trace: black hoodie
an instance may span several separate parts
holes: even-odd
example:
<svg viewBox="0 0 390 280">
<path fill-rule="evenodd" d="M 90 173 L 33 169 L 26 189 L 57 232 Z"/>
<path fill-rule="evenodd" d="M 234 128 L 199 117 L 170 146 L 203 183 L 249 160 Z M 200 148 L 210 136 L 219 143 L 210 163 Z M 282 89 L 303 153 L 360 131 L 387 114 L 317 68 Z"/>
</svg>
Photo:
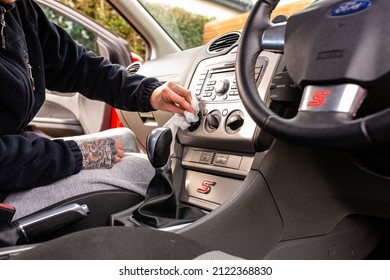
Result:
<svg viewBox="0 0 390 280">
<path fill-rule="evenodd" d="M 64 30 L 50 22 L 36 3 L 30 0 L 20 0 L 13 4 L 7 5 L 0 5 L 0 76 L 0 191 L 16 191 L 45 185 L 79 172 L 82 166 L 82 156 L 76 143 L 72 141 L 50 140 L 28 133 L 23 132 L 24 127 L 31 121 L 45 100 L 45 89 L 66 92 L 79 92 L 89 98 L 103 101 L 117 108 L 134 111 L 148 111 L 153 110 L 149 101 L 152 91 L 161 84 L 157 79 L 144 77 L 139 75 L 129 75 L 124 67 L 112 64 L 106 59 L 95 55 L 74 41 Z"/>
</svg>

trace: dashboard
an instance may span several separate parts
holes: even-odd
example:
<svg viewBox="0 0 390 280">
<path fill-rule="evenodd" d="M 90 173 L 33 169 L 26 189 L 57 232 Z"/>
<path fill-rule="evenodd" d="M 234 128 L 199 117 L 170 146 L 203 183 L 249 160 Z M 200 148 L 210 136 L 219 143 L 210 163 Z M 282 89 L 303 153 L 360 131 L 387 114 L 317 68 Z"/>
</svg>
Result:
<svg viewBox="0 0 390 280">
<path fill-rule="evenodd" d="M 133 65 L 128 68 L 141 75 L 157 77 L 161 81 L 172 80 L 186 86 L 200 101 L 200 122 L 187 129 L 177 131 L 176 140 L 180 145 L 173 157 L 176 159 L 175 172 L 176 183 L 179 187 L 180 201 L 196 205 L 206 210 L 213 210 L 221 204 L 235 192 L 247 175 L 253 163 L 255 153 L 265 148 L 259 148 L 261 142 L 267 138 L 253 121 L 243 106 L 237 86 L 235 72 L 235 64 L 240 32 L 232 32 L 216 38 L 206 45 L 201 47 L 170 55 L 163 58 Z M 270 84 L 275 74 L 280 68 L 281 55 L 268 52 L 262 52 L 257 59 L 253 76 L 258 87 L 259 97 L 267 102 L 269 98 Z M 131 112 L 120 112 L 122 120 L 139 136 L 141 130 L 148 133 L 156 126 L 162 126 L 172 116 L 159 112 L 151 112 L 146 114 Z"/>
</svg>

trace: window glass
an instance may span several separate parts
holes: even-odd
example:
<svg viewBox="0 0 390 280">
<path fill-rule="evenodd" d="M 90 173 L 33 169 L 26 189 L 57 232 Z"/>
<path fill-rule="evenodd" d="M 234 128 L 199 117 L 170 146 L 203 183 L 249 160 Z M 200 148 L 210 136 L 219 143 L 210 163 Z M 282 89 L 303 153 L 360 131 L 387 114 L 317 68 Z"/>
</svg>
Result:
<svg viewBox="0 0 390 280">
<path fill-rule="evenodd" d="M 86 47 L 89 50 L 99 55 L 100 55 L 98 46 L 97 41 L 98 36 L 97 35 L 80 24 L 65 16 L 45 6 L 41 6 L 43 10 L 49 19 L 63 28 L 79 43 Z"/>
<path fill-rule="evenodd" d="M 215 0 L 211 1 L 199 0 L 187 0 L 183 1 L 173 0 L 138 0 L 144 7 L 181 49 L 187 49 L 205 44 L 214 38 L 229 31 L 238 30 L 243 28 L 250 11 L 253 7 L 256 0 Z M 278 8 L 276 8 L 271 18 L 280 15 L 288 16 L 302 9 L 312 3 L 315 0 L 281 0 Z"/>
<path fill-rule="evenodd" d="M 92 19 L 99 24 L 118 36 L 124 39 L 128 42 L 132 52 L 133 59 L 144 59 L 146 50 L 145 49 L 146 44 L 142 37 L 132 27 L 108 2 L 102 0 L 98 1 L 74 0 L 56 0 L 78 11 Z"/>
</svg>

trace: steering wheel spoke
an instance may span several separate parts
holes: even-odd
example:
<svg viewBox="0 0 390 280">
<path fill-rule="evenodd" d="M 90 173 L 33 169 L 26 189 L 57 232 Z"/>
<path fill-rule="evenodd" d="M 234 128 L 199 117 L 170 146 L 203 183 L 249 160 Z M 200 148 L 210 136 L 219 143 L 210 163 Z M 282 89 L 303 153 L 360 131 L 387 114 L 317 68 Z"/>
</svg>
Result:
<svg viewBox="0 0 390 280">
<path fill-rule="evenodd" d="M 367 91 L 358 85 L 352 84 L 339 84 L 341 85 L 319 86 L 306 86 L 303 93 L 303 97 L 298 111 L 315 112 L 327 112 L 344 113 L 351 117 L 351 119 L 356 116 L 356 114 L 365 97 L 366 97 Z"/>
</svg>

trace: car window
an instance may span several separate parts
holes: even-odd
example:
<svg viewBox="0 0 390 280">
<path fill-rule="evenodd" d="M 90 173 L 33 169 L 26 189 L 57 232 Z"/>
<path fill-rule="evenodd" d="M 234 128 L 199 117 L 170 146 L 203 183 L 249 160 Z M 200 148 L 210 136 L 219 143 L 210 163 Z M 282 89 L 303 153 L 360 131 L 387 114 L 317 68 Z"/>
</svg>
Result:
<svg viewBox="0 0 390 280">
<path fill-rule="evenodd" d="M 116 35 L 126 40 L 129 44 L 132 54 L 133 59 L 140 60 L 145 59 L 146 48 L 146 44 L 144 40 L 140 34 L 132 27 L 126 19 L 112 7 L 108 1 L 95 1 L 73 0 L 56 0 L 74 9 L 90 18 L 100 25 L 106 28 Z"/>
<path fill-rule="evenodd" d="M 82 25 L 75 21 L 56 11 L 45 6 L 41 6 L 41 7 L 49 19 L 63 28 L 79 43 L 85 46 L 89 50 L 99 55 L 100 55 L 99 49 L 97 41 L 98 35 L 91 31 L 87 29 Z"/>
<path fill-rule="evenodd" d="M 204 45 L 214 38 L 227 32 L 242 29 L 248 15 L 256 0 L 221 0 L 215 1 L 193 0 L 178 1 L 176 0 L 138 0 L 153 17 L 157 22 L 182 50 Z M 133 56 L 137 56 L 137 59 L 144 59 L 146 51 L 146 43 L 142 37 L 107 1 L 95 2 L 90 1 L 88 5 L 84 0 L 56 0 L 71 7 L 86 15 L 118 36 L 125 39 L 129 43 Z M 79 42 L 97 53 L 96 35 L 68 19 L 61 17 L 56 18 L 56 13 L 46 8 L 49 17 L 67 30 Z M 310 5 L 314 0 L 281 0 L 272 17 L 281 14 L 289 16 L 293 13 L 302 9 L 306 6 Z"/>
<path fill-rule="evenodd" d="M 204 34 L 207 23 L 212 22 L 218 19 L 216 15 L 220 14 L 221 10 L 214 10 L 210 8 L 215 6 L 209 3 L 211 1 L 181 1 L 159 0 L 138 0 L 150 14 L 181 49 L 187 49 L 199 46 L 205 43 L 204 40 Z M 203 11 L 209 11 L 208 13 L 200 12 Z"/>
<path fill-rule="evenodd" d="M 181 49 L 187 49 L 205 44 L 214 38 L 227 32 L 242 29 L 250 12 L 253 7 L 256 0 L 221 0 L 215 1 L 193 0 L 180 1 L 174 0 L 138 0 L 150 14 Z M 311 4 L 315 0 L 281 0 L 278 7 L 275 10 L 271 18 L 281 15 L 287 17 L 296 12 Z"/>
</svg>

